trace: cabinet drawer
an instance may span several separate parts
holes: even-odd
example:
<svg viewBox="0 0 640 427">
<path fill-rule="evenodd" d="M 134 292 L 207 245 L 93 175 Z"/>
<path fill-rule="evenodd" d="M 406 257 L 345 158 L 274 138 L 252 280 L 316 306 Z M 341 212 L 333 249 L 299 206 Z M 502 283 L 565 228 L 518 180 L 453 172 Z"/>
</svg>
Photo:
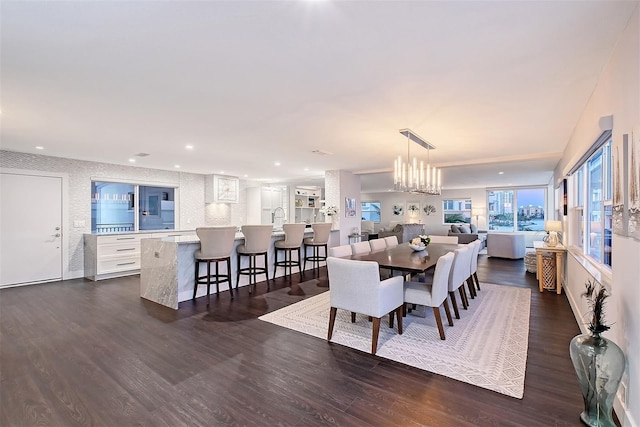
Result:
<svg viewBox="0 0 640 427">
<path fill-rule="evenodd" d="M 128 255 L 133 255 L 140 256 L 140 250 L 141 246 L 140 242 L 130 242 L 132 243 L 127 243 L 107 245 L 100 245 L 98 248 L 98 254 L 97 252 L 98 260 L 106 256 L 119 255 L 125 256 Z"/>
<path fill-rule="evenodd" d="M 136 257 L 122 257 L 103 259 L 99 259 L 97 267 L 97 274 L 104 274 L 117 272 L 121 272 L 140 269 L 140 257 L 138 253 Z"/>
<path fill-rule="evenodd" d="M 97 245 L 107 244 L 126 243 L 137 242 L 139 243 L 142 236 L 137 234 L 135 235 L 125 235 L 103 236 L 99 236 L 97 240 Z"/>
</svg>

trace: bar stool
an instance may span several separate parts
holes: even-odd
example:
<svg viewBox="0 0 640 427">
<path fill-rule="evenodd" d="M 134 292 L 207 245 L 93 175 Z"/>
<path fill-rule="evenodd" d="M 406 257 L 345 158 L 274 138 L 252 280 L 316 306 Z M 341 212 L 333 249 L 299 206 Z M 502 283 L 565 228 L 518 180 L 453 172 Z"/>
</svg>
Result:
<svg viewBox="0 0 640 427">
<path fill-rule="evenodd" d="M 238 245 L 237 250 L 237 278 L 236 289 L 238 288 L 240 275 L 249 275 L 249 293 L 251 294 L 252 288 L 257 282 L 257 276 L 261 274 L 265 274 L 267 281 L 267 290 L 270 290 L 270 285 L 268 271 L 268 264 L 267 253 L 271 241 L 273 225 L 242 225 L 241 230 L 245 238 L 244 244 Z M 264 255 L 264 267 L 256 266 L 257 256 Z M 249 257 L 249 266 L 241 269 L 241 261 L 242 257 Z"/>
<path fill-rule="evenodd" d="M 194 253 L 195 263 L 194 289 L 193 300 L 195 300 L 199 284 L 207 284 L 207 305 L 209 305 L 210 291 L 211 282 L 216 284 L 216 295 L 219 295 L 219 283 L 229 282 L 229 291 L 233 299 L 233 292 L 231 274 L 231 255 L 233 248 L 235 238 L 236 226 L 230 227 L 204 227 L 196 228 L 196 233 L 200 241 L 200 249 Z M 200 262 L 207 264 L 207 273 L 204 277 L 200 275 Z M 220 274 L 219 267 L 219 262 L 226 262 L 226 270 L 225 274 Z M 215 274 L 211 274 L 211 263 L 215 263 Z"/>
<path fill-rule="evenodd" d="M 301 268 L 301 250 L 306 224 L 302 223 L 298 224 L 284 224 L 283 228 L 285 235 L 285 239 L 276 241 L 274 244 L 275 251 L 274 278 L 278 267 L 284 267 L 285 271 L 285 276 L 289 277 L 289 281 L 291 281 L 292 269 L 294 266 L 298 266 L 301 281 L 303 276 Z M 278 255 L 279 251 L 284 252 L 284 260 L 278 260 Z M 298 254 L 297 260 L 292 260 L 292 252 L 295 250 Z M 287 275 L 287 268 L 289 268 L 289 274 Z"/>
<path fill-rule="evenodd" d="M 306 271 L 306 262 L 309 261 L 312 263 L 312 268 L 316 269 L 320 267 L 320 262 L 325 261 L 326 263 L 328 242 L 332 225 L 332 223 L 312 223 L 312 229 L 314 234 L 313 237 L 305 238 L 303 242 L 305 246 L 304 250 L 305 254 L 305 258 L 303 267 Z M 307 255 L 307 247 L 312 247 L 312 256 Z M 320 248 L 324 247 L 324 255 L 320 255 Z"/>
</svg>

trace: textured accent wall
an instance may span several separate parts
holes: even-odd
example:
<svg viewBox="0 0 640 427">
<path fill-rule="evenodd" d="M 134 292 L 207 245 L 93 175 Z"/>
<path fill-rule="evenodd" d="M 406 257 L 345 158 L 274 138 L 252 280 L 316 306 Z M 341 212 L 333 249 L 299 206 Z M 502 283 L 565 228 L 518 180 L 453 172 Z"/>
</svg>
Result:
<svg viewBox="0 0 640 427">
<path fill-rule="evenodd" d="M 0 167 L 5 168 L 61 173 L 67 174 L 69 178 L 68 198 L 69 223 L 62 229 L 68 237 L 69 271 L 77 274 L 83 270 L 83 233 L 90 233 L 91 217 L 91 178 L 127 180 L 138 183 L 179 185 L 179 205 L 178 220 L 179 228 L 189 230 L 205 224 L 204 205 L 204 175 L 101 163 L 7 151 L 1 150 L 0 155 Z M 85 228 L 73 228 L 73 220 L 85 220 Z"/>
</svg>

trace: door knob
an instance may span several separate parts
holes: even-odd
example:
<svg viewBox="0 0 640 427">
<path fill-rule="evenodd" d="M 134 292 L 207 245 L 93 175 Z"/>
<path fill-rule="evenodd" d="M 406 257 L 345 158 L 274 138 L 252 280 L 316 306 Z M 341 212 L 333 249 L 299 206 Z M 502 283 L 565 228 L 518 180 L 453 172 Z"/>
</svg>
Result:
<svg viewBox="0 0 640 427">
<path fill-rule="evenodd" d="M 60 227 L 55 227 L 55 229 L 56 231 L 60 230 Z"/>
</svg>

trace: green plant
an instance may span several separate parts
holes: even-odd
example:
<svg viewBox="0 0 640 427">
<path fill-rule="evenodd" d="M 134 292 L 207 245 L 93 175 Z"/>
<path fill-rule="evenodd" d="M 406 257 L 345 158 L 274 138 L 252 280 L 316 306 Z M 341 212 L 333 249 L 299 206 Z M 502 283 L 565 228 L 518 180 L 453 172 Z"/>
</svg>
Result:
<svg viewBox="0 0 640 427">
<path fill-rule="evenodd" d="M 590 313 L 591 319 L 588 328 L 592 333 L 599 334 L 610 329 L 610 325 L 605 324 L 604 309 L 604 305 L 605 301 L 610 295 L 606 289 L 600 284 L 596 290 L 596 283 L 594 283 L 589 279 L 585 285 L 586 290 L 582 295 L 587 299 L 587 303 L 590 309 Z"/>
</svg>

